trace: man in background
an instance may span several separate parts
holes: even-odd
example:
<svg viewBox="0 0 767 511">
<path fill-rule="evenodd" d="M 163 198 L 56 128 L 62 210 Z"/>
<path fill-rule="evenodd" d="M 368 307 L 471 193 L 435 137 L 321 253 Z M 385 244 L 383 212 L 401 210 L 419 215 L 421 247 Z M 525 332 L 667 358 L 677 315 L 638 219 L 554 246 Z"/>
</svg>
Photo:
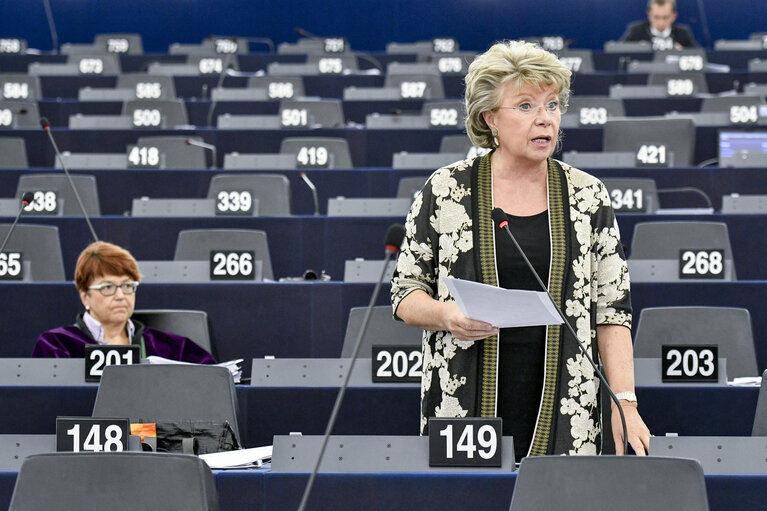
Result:
<svg viewBox="0 0 767 511">
<path fill-rule="evenodd" d="M 649 41 L 655 51 L 700 47 L 688 26 L 674 23 L 677 17 L 676 0 L 649 0 L 647 6 L 647 20 L 634 22 L 629 25 L 621 39 L 623 42 Z"/>
</svg>

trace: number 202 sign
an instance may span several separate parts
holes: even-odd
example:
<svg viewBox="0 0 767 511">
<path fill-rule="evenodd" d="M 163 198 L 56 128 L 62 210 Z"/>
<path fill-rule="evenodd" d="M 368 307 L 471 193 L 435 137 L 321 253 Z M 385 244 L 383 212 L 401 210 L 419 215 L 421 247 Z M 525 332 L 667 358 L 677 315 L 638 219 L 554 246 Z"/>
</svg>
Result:
<svg viewBox="0 0 767 511">
<path fill-rule="evenodd" d="M 669 383 L 718 383 L 718 345 L 662 345 L 661 349 L 662 357 L 662 381 Z"/>
<path fill-rule="evenodd" d="M 60 452 L 121 452 L 127 450 L 129 434 L 129 418 L 104 418 L 76 417 L 56 417 L 56 450 Z"/>
<path fill-rule="evenodd" d="M 406 345 L 372 345 L 372 382 L 377 383 L 409 383 L 420 382 L 422 375 L 422 352 L 420 346 Z"/>
<path fill-rule="evenodd" d="M 90 345 L 85 347 L 85 382 L 98 382 L 103 374 L 104 368 L 111 365 L 130 365 L 139 363 L 140 355 L 140 348 L 136 345 Z"/>
<path fill-rule="evenodd" d="M 467 467 L 473 466 L 492 467 L 500 467 L 502 463 L 502 418 L 431 418 L 429 422 L 429 466 L 444 466 Z"/>
</svg>

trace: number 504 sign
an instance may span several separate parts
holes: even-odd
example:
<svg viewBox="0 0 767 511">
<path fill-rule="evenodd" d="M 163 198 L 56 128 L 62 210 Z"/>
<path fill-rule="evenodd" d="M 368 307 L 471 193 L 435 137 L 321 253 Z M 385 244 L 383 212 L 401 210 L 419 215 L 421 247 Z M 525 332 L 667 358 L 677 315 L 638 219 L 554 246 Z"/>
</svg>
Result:
<svg viewBox="0 0 767 511">
<path fill-rule="evenodd" d="M 482 467 L 502 467 L 502 418 L 453 418 L 449 419 L 433 418 L 429 420 L 429 466 Z"/>
</svg>

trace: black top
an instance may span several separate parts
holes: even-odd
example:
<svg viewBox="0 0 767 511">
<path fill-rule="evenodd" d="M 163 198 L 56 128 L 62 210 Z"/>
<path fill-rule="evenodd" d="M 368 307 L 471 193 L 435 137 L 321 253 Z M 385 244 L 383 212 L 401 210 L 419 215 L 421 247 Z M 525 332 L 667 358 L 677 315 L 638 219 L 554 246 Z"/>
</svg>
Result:
<svg viewBox="0 0 767 511">
<path fill-rule="evenodd" d="M 651 31 L 649 19 L 632 23 L 627 28 L 620 41 L 628 42 L 643 41 L 653 42 L 654 37 Z M 687 25 L 672 23 L 670 38 L 674 43 L 686 48 L 696 48 L 700 47 L 690 29 Z"/>
<path fill-rule="evenodd" d="M 503 434 L 513 436 L 515 456 L 518 461 L 527 454 L 531 443 L 539 408 L 542 390 L 545 359 L 545 326 L 505 328 L 500 331 L 498 375 L 498 397 L 497 410 L 498 416 L 503 418 Z M 508 216 L 510 229 L 543 282 L 547 285 L 550 262 L 550 240 L 548 218 L 548 210 L 536 215 L 526 217 Z M 510 238 L 505 231 L 496 233 L 496 256 L 499 285 L 504 288 L 540 291 L 542 290 Z"/>
</svg>

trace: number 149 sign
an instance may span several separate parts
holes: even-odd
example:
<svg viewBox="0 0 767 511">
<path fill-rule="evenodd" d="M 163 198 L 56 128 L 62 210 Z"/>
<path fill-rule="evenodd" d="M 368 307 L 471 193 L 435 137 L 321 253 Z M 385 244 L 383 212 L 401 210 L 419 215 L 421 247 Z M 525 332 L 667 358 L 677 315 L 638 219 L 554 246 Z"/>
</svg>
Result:
<svg viewBox="0 0 767 511">
<path fill-rule="evenodd" d="M 502 418 L 431 418 L 429 422 L 429 466 L 438 466 L 471 467 L 471 466 L 498 467 L 502 466 Z"/>
</svg>

